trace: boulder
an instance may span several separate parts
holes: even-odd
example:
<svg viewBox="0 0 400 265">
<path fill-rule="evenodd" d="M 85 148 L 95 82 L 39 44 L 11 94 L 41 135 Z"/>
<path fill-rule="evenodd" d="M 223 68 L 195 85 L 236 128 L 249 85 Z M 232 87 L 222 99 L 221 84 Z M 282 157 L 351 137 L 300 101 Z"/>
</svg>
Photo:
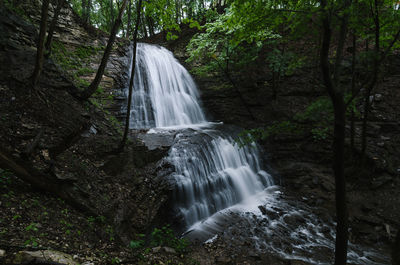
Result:
<svg viewBox="0 0 400 265">
<path fill-rule="evenodd" d="M 51 250 L 40 250 L 38 251 L 20 251 L 16 253 L 13 260 L 13 264 L 18 264 L 18 265 L 34 263 L 34 262 L 38 263 L 43 262 L 51 262 L 58 263 L 66 265 L 77 265 L 78 263 L 74 261 L 72 256 L 68 254 L 57 251 Z"/>
</svg>

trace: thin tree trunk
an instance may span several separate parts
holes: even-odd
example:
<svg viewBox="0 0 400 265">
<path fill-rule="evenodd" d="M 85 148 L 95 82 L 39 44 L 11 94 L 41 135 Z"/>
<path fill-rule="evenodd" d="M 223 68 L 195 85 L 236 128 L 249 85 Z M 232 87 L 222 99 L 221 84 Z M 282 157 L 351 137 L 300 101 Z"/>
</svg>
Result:
<svg viewBox="0 0 400 265">
<path fill-rule="evenodd" d="M 60 12 L 65 2 L 65 0 L 58 0 L 57 6 L 55 10 L 54 16 L 49 27 L 48 34 L 45 46 L 46 54 L 45 52 L 45 57 L 48 58 L 51 54 L 51 45 L 53 38 L 54 33 L 57 23 Z"/>
<path fill-rule="evenodd" d="M 149 32 L 150 36 L 154 36 L 155 35 L 154 26 L 154 22 L 150 16 L 147 16 L 146 18 L 149 29 Z"/>
<path fill-rule="evenodd" d="M 89 0 L 82 0 L 81 4 L 82 6 L 82 17 L 83 23 L 85 23 L 86 25 L 87 21 L 87 1 Z"/>
<path fill-rule="evenodd" d="M 132 9 L 131 5 L 132 7 L 132 2 L 133 1 L 129 0 L 128 11 L 128 15 L 127 28 L 125 37 L 128 38 L 129 38 L 131 30 L 131 17 Z"/>
<path fill-rule="evenodd" d="M 346 264 L 347 256 L 348 234 L 348 218 L 346 196 L 346 191 L 344 169 L 344 154 L 345 132 L 345 106 L 343 96 L 341 95 L 334 101 L 334 121 L 335 125 L 334 130 L 333 151 L 334 153 L 333 162 L 333 167 L 335 178 L 335 188 L 336 186 L 335 194 L 336 206 L 337 228 L 335 247 L 335 265 L 339 265 Z"/>
<path fill-rule="evenodd" d="M 111 31 L 109 39 L 105 50 L 99 67 L 97 71 L 96 75 L 94 79 L 87 89 L 81 93 L 82 94 L 78 97 L 84 100 L 85 100 L 92 96 L 92 95 L 97 89 L 100 83 L 110 55 L 111 53 L 112 47 L 116 38 L 116 34 L 118 30 L 121 23 L 123 13 L 126 7 L 127 1 L 129 0 L 124 0 L 121 7 L 117 20 L 115 22 Z"/>
<path fill-rule="evenodd" d="M 366 138 L 367 130 L 367 126 L 368 118 L 371 106 L 370 96 L 372 91 L 376 84 L 381 61 L 379 56 L 380 54 L 380 26 L 378 6 L 378 0 L 374 0 L 374 8 L 375 8 L 374 12 L 375 34 L 375 44 L 373 66 L 373 70 L 372 77 L 371 81 L 367 87 L 364 99 L 364 112 L 362 124 L 362 137 L 361 154 L 363 159 L 365 160 L 366 151 L 367 147 L 367 136 Z"/>
<path fill-rule="evenodd" d="M 46 32 L 47 22 L 48 12 L 50 0 L 43 0 L 42 4 L 41 17 L 40 29 L 39 34 L 39 38 L 37 48 L 37 52 L 35 66 L 31 79 L 32 88 L 35 88 L 38 82 L 40 75 L 42 71 L 44 58 L 44 44 Z"/>
<path fill-rule="evenodd" d="M 136 23 L 134 32 L 133 37 L 133 46 L 132 63 L 132 67 L 129 86 L 128 104 L 127 108 L 127 112 L 126 116 L 124 134 L 122 140 L 118 149 L 122 151 L 126 143 L 129 127 L 131 109 L 132 99 L 133 89 L 134 77 L 136 61 L 137 36 L 140 24 L 142 0 L 139 0 L 139 2 L 137 8 Z"/>
<path fill-rule="evenodd" d="M 114 25 L 115 24 L 114 19 L 114 11 L 113 4 L 113 0 L 111 0 L 109 1 L 110 7 L 110 19 L 111 17 L 110 21 L 110 28 L 112 28 L 111 25 Z"/>
<path fill-rule="evenodd" d="M 320 58 L 320 62 L 323 79 L 326 89 L 332 101 L 334 109 L 334 125 L 333 148 L 333 168 L 335 179 L 335 191 L 336 209 L 337 223 L 336 230 L 335 253 L 335 265 L 341 265 L 346 264 L 347 258 L 348 232 L 348 225 L 345 182 L 344 167 L 344 151 L 345 129 L 345 111 L 346 107 L 344 102 L 343 91 L 336 87 L 338 77 L 332 77 L 331 74 L 329 59 L 329 54 L 331 38 L 331 15 L 327 9 L 327 0 L 321 0 L 321 7 L 324 12 L 322 13 L 323 31 L 323 35 Z M 342 27 L 347 28 L 346 18 L 342 20 L 338 47 L 343 46 L 347 34 L 341 34 L 347 30 Z M 341 63 L 341 58 L 337 58 L 336 63 L 339 68 Z M 346 0 L 345 9 L 349 6 L 351 2 Z M 335 74 L 341 73 L 336 67 Z M 341 55 L 336 53 L 336 56 Z"/>
<path fill-rule="evenodd" d="M 356 92 L 355 86 L 356 82 L 355 68 L 356 62 L 356 54 L 357 50 L 356 45 L 356 35 L 354 31 L 353 34 L 353 44 L 352 63 L 352 74 L 351 87 L 351 91 L 352 97 Z M 350 125 L 350 142 L 351 150 L 352 154 L 355 149 L 355 141 L 354 143 L 355 137 L 355 119 L 354 110 L 352 106 L 351 110 Z"/>
<path fill-rule="evenodd" d="M 91 7 L 92 5 L 91 0 L 87 0 L 87 4 L 86 13 L 87 11 L 86 18 L 86 24 L 91 24 L 91 14 L 90 16 L 91 11 Z"/>
<path fill-rule="evenodd" d="M 141 21 L 142 23 L 141 24 L 143 29 L 144 37 L 147 38 L 148 36 L 148 32 L 146 26 L 144 15 L 142 12 Z"/>
</svg>

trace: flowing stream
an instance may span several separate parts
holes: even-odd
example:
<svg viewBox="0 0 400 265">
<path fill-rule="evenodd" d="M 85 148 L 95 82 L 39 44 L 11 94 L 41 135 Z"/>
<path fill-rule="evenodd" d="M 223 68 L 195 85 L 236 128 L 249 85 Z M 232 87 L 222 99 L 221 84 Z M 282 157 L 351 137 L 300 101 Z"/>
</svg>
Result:
<svg viewBox="0 0 400 265">
<path fill-rule="evenodd" d="M 268 251 L 289 259 L 299 259 L 317 264 L 331 264 L 334 245 L 334 223 L 328 217 L 323 221 L 311 213 L 311 209 L 304 204 L 292 201 L 282 193 L 274 183 L 273 179 L 264 169 L 259 149 L 256 144 L 240 147 L 235 141 L 240 128 L 209 122 L 201 107 L 197 87 L 187 70 L 176 60 L 171 52 L 159 46 L 139 43 L 137 48 L 133 100 L 131 112 L 131 129 L 150 129 L 147 134 L 161 137 L 168 136 L 173 138 L 167 160 L 175 168 L 171 176 L 176 184 L 173 193 L 173 210 L 180 219 L 189 237 L 205 240 L 215 239 L 217 233 L 223 232 L 234 240 L 247 240 L 254 251 Z M 349 253 L 350 260 L 355 264 L 386 264 L 387 260 L 372 251 L 352 247 Z"/>
</svg>

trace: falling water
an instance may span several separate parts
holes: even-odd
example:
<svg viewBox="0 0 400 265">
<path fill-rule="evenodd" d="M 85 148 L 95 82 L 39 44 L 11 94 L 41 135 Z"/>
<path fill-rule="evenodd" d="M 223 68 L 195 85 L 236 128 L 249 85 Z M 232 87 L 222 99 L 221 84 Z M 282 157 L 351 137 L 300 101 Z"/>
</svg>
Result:
<svg viewBox="0 0 400 265">
<path fill-rule="evenodd" d="M 246 147 L 239 147 L 234 140 L 237 135 L 237 130 L 225 125 L 216 125 L 207 121 L 199 103 L 199 94 L 195 84 L 187 71 L 173 56 L 171 52 L 162 47 L 140 43 L 137 50 L 131 126 L 135 128 L 156 128 L 149 131 L 146 135 L 157 134 L 156 142 L 167 136 L 173 139 L 168 157 L 164 159 L 175 167 L 171 177 L 176 181 L 173 197 L 174 207 L 178 217 L 182 217 L 186 229 L 192 227 L 188 236 L 205 239 L 213 237 L 216 231 L 226 235 L 233 242 L 242 241 L 246 239 L 248 243 L 254 241 L 254 249 L 259 249 L 262 253 L 266 249 L 288 259 L 298 259 L 319 264 L 330 264 L 334 245 L 333 222 L 328 220 L 322 221 L 305 206 L 296 201 L 282 197 L 279 187 L 274 186 L 271 176 L 263 170 L 258 147 L 254 144 Z M 349 259 L 355 264 L 388 264 L 385 256 L 350 245 Z M 258 207 L 262 207 L 267 214 L 261 214 Z M 374 263 L 369 257 L 380 261 Z"/>
<path fill-rule="evenodd" d="M 176 188 L 174 193 L 175 209 L 182 215 L 187 226 L 208 217 L 218 211 L 233 205 L 262 190 L 267 186 L 272 184 L 271 176 L 261 169 L 258 152 L 256 145 L 250 147 L 240 148 L 231 136 L 211 128 L 213 123 L 207 123 L 198 99 L 199 95 L 196 85 L 187 70 L 175 59 L 170 51 L 158 46 L 139 43 L 137 49 L 137 62 L 135 70 L 135 82 L 133 98 L 132 123 L 134 128 L 165 127 L 193 127 L 198 124 L 203 124 L 203 128 L 197 131 L 202 137 L 179 137 L 184 134 L 178 134 L 167 158 L 175 167 L 176 171 L 174 175 L 176 182 Z"/>
<path fill-rule="evenodd" d="M 200 136 L 188 139 L 184 134 L 177 134 L 176 143 L 171 149 L 168 159 L 175 167 L 176 188 L 174 194 L 175 207 L 184 218 L 187 226 L 191 225 L 209 216 L 218 211 L 233 205 L 259 192 L 263 191 L 266 186 L 272 185 L 272 179 L 270 175 L 261 169 L 259 158 L 258 149 L 255 144 L 248 147 L 239 148 L 233 139 L 228 135 L 223 134 L 220 130 L 209 129 L 195 132 Z"/>
<path fill-rule="evenodd" d="M 131 126 L 135 128 L 167 127 L 177 125 L 191 125 L 205 122 L 205 118 L 198 101 L 199 94 L 195 84 L 187 70 L 173 57 L 171 52 L 160 46 L 150 45 L 142 43 L 138 43 L 137 50 L 137 57 L 135 69 L 134 89 Z"/>
</svg>

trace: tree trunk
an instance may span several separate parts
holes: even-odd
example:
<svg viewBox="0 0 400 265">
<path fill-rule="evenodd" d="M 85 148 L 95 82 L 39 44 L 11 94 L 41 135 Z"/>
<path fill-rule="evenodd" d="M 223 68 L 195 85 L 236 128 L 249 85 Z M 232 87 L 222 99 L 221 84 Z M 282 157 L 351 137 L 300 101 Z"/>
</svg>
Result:
<svg viewBox="0 0 400 265">
<path fill-rule="evenodd" d="M 145 21 L 144 15 L 142 12 L 141 21 L 143 23 L 141 23 L 145 39 L 146 38 L 148 37 L 148 34 Z"/>
<path fill-rule="evenodd" d="M 110 28 L 112 31 L 112 25 L 114 25 L 115 24 L 114 19 L 114 14 L 113 1 L 111 0 L 109 1 L 110 9 Z"/>
<path fill-rule="evenodd" d="M 86 25 L 87 21 L 87 1 L 89 0 L 82 0 L 81 4 L 82 8 L 82 15 L 81 13 L 83 23 L 85 23 Z"/>
<path fill-rule="evenodd" d="M 372 78 L 366 89 L 364 100 L 364 112 L 362 124 L 362 139 L 361 154 L 364 161 L 365 159 L 366 152 L 367 146 L 367 139 L 366 139 L 368 116 L 370 111 L 371 105 L 370 97 L 372 91 L 376 84 L 378 78 L 378 74 L 380 66 L 380 25 L 378 7 L 378 0 L 374 0 L 374 8 L 375 8 L 374 12 L 375 34 L 375 46 L 373 60 L 373 69 Z"/>
<path fill-rule="evenodd" d="M 44 174 L 44 172 L 37 170 L 28 163 L 30 162 L 17 158 L 13 157 L 10 153 L 0 147 L 0 167 L 11 170 L 15 175 L 15 176 L 24 181 L 31 184 L 35 188 L 44 191 L 50 192 L 50 193 L 60 197 L 75 207 L 81 210 L 85 211 L 89 213 L 93 213 L 93 211 L 84 205 L 74 198 L 74 196 L 70 193 L 72 185 L 68 180 L 60 180 L 50 175 Z"/>
<path fill-rule="evenodd" d="M 87 11 L 86 18 L 86 24 L 91 24 L 91 8 L 92 4 L 91 0 L 87 0 L 87 4 L 86 13 Z"/>
<path fill-rule="evenodd" d="M 357 50 L 356 45 L 356 36 L 354 32 L 353 33 L 353 41 L 352 39 L 353 44 L 352 63 L 352 74 L 351 87 L 351 91 L 352 97 L 356 92 L 355 86 L 356 80 L 355 70 L 356 60 L 356 54 Z M 353 107 L 351 108 L 350 127 L 350 139 L 351 153 L 352 151 L 352 154 L 355 149 L 355 141 L 354 143 L 355 135 L 355 125 L 354 121 L 355 117 Z"/>
<path fill-rule="evenodd" d="M 152 18 L 149 16 L 146 17 L 146 18 L 149 30 L 149 34 L 150 36 L 154 36 L 155 34 L 154 26 L 154 22 Z"/>
<path fill-rule="evenodd" d="M 121 151 L 123 150 L 126 142 L 128 133 L 129 131 L 129 127 L 131 108 L 132 101 L 133 87 L 135 70 L 136 60 L 137 37 L 137 35 L 140 24 L 142 0 L 139 0 L 139 2 L 137 8 L 136 23 L 134 32 L 133 37 L 133 46 L 132 63 L 132 67 L 129 86 L 128 104 L 127 108 L 127 112 L 126 116 L 124 134 L 122 140 L 118 149 Z"/>
<path fill-rule="evenodd" d="M 129 0 L 128 11 L 128 15 L 127 28 L 125 37 L 128 39 L 130 35 L 131 29 L 131 15 L 132 11 L 131 6 L 132 6 L 132 2 L 133 1 Z"/>
<path fill-rule="evenodd" d="M 329 10 L 327 10 L 327 5 L 326 0 L 321 0 L 322 15 L 322 22 L 323 36 L 320 57 L 320 62 L 323 80 L 327 91 L 331 99 L 334 109 L 334 128 L 333 151 L 333 168 L 335 179 L 336 191 L 335 189 L 336 209 L 337 223 L 336 230 L 335 253 L 335 265 L 341 265 L 346 264 L 347 256 L 348 234 L 348 228 L 345 181 L 344 168 L 344 152 L 345 130 L 345 104 L 342 90 L 336 87 L 338 77 L 332 77 L 330 67 L 329 58 L 329 54 L 331 38 L 331 24 Z M 338 42 L 338 47 L 343 47 L 343 43 L 345 42 L 346 34 L 342 34 L 347 29 L 347 19 L 343 19 L 340 31 L 341 33 Z M 340 68 L 341 58 L 336 58 L 336 66 Z M 340 73 L 340 69 L 336 68 L 335 74 Z M 349 4 L 349 1 L 346 1 L 346 8 Z M 337 53 L 336 56 L 341 55 L 341 53 Z"/>
<path fill-rule="evenodd" d="M 50 0 L 43 0 L 42 4 L 41 17 L 40 29 L 39 34 L 39 38 L 37 46 L 37 52 L 35 66 L 31 79 L 32 88 L 35 88 L 37 84 L 43 67 L 44 55 L 44 44 L 46 32 L 49 4 Z"/>
<path fill-rule="evenodd" d="M 334 106 L 334 131 L 333 150 L 334 154 L 333 161 L 333 167 L 335 179 L 336 192 L 335 190 L 336 208 L 337 224 L 336 231 L 335 254 L 335 264 L 337 265 L 346 264 L 347 256 L 348 234 L 348 223 L 345 180 L 344 169 L 344 154 L 345 132 L 345 106 L 343 96 L 341 95 L 335 99 Z"/>
<path fill-rule="evenodd" d="M 46 54 L 45 52 L 45 57 L 48 58 L 51 54 L 51 45 L 53 38 L 54 33 L 57 23 L 60 12 L 65 2 L 65 0 L 58 0 L 57 7 L 56 7 L 54 15 L 50 25 L 49 28 L 48 34 L 45 46 Z"/>
<path fill-rule="evenodd" d="M 118 17 L 114 24 L 112 29 L 110 35 L 106 48 L 103 55 L 102 60 L 98 69 L 96 75 L 94 79 L 87 89 L 81 93 L 82 94 L 78 97 L 84 100 L 85 100 L 92 96 L 92 95 L 97 89 L 100 83 L 110 55 L 111 53 L 112 47 L 116 38 L 116 34 L 118 30 L 121 23 L 123 13 L 126 7 L 127 1 L 129 0 L 124 0 L 120 9 Z"/>
</svg>

